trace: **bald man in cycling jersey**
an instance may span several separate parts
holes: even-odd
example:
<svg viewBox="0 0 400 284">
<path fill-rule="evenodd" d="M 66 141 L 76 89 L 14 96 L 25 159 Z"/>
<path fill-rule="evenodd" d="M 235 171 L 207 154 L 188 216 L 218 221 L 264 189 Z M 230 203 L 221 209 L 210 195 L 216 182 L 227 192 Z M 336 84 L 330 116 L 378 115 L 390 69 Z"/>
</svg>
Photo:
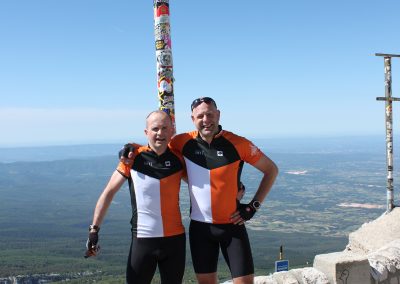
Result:
<svg viewBox="0 0 400 284">
<path fill-rule="evenodd" d="M 203 97 L 193 101 L 191 106 L 192 114 L 192 121 L 198 130 L 174 136 L 170 144 L 171 148 L 183 156 L 185 161 L 191 200 L 191 221 L 189 231 L 191 253 L 194 268 L 198 282 L 202 284 L 217 284 L 217 268 L 218 256 L 220 248 L 229 267 L 234 283 L 253 283 L 254 277 L 254 268 L 249 240 L 244 223 L 252 218 L 261 205 L 271 188 L 278 173 L 278 167 L 250 141 L 242 137 L 225 130 L 219 125 L 220 113 L 214 100 L 208 97 Z M 250 204 L 237 204 L 236 196 L 240 182 L 240 176 L 244 162 L 247 162 L 262 172 L 263 176 L 256 192 Z"/>
<path fill-rule="evenodd" d="M 100 226 L 116 193 L 127 179 L 129 180 L 132 208 L 132 241 L 128 260 L 126 277 L 129 284 L 134 283 L 146 284 L 150 283 L 158 266 L 162 283 L 182 283 L 185 264 L 185 252 L 186 240 L 184 228 L 181 219 L 179 204 L 179 194 L 181 178 L 185 175 L 183 160 L 180 155 L 176 155 L 168 146 L 174 131 L 172 121 L 168 114 L 162 111 L 156 111 L 149 114 L 146 120 L 146 127 L 145 131 L 148 141 L 148 146 L 135 145 L 130 164 L 120 162 L 118 166 L 97 202 L 94 213 L 93 221 L 89 228 L 86 257 L 96 255 L 98 248 L 97 243 Z"/>
</svg>

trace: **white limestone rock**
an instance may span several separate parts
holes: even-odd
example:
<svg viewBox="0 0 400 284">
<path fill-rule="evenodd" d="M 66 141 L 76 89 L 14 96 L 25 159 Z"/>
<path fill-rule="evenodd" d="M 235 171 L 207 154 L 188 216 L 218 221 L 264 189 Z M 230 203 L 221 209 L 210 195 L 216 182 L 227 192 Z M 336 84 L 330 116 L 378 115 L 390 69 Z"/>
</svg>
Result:
<svg viewBox="0 0 400 284">
<path fill-rule="evenodd" d="M 273 278 L 279 283 L 286 284 L 299 284 L 299 283 L 295 276 L 289 271 L 284 271 L 280 272 L 277 272 L 273 274 Z"/>
<path fill-rule="evenodd" d="M 391 266 L 393 266 L 392 269 L 387 268 L 392 273 L 396 272 L 395 271 L 400 269 L 400 248 L 394 247 L 388 247 L 384 249 L 376 253 L 378 253 L 383 256 L 389 259 Z"/>
<path fill-rule="evenodd" d="M 390 262 L 388 258 L 378 255 L 372 255 L 367 258 L 371 267 L 371 274 L 373 278 L 377 281 L 383 281 L 387 279 L 388 275 L 388 271 L 387 267 Z"/>
<path fill-rule="evenodd" d="M 329 281 L 326 275 L 320 271 L 316 269 L 311 267 L 307 267 L 307 268 L 298 269 L 294 269 L 290 270 L 299 282 L 301 284 L 329 284 Z"/>
<path fill-rule="evenodd" d="M 368 260 L 370 264 L 371 268 L 371 274 L 373 278 L 377 281 L 387 281 L 389 276 L 399 272 L 400 268 L 400 239 L 396 239 L 377 250 L 369 254 L 368 255 Z"/>
<path fill-rule="evenodd" d="M 349 234 L 349 243 L 346 249 L 352 251 L 352 252 L 365 253 L 367 254 L 372 253 L 378 250 L 392 241 L 400 239 L 400 207 L 395 207 L 390 213 L 384 214 L 378 218 L 368 223 L 363 224 L 358 230 Z"/>
<path fill-rule="evenodd" d="M 268 275 L 270 276 L 258 276 L 254 278 L 254 284 L 281 284 L 279 283 L 274 279 L 272 275 Z"/>
</svg>

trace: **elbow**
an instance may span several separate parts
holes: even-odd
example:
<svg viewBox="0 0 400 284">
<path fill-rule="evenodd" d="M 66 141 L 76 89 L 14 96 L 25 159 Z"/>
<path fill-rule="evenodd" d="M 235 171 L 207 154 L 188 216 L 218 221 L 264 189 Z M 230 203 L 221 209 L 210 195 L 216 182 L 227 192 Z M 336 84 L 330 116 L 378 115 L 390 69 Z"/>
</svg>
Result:
<svg viewBox="0 0 400 284">
<path fill-rule="evenodd" d="M 275 177 L 277 177 L 279 173 L 279 169 L 277 165 L 273 162 L 272 163 L 271 170 L 271 174 Z"/>
<path fill-rule="evenodd" d="M 275 166 L 276 177 L 279 173 L 279 169 L 275 163 L 274 168 Z"/>
</svg>

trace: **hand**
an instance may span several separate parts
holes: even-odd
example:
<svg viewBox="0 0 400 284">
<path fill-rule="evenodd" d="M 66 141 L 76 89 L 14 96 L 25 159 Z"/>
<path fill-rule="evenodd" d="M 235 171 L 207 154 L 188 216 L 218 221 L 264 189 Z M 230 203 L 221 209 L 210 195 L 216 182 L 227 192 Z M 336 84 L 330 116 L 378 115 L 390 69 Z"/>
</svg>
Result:
<svg viewBox="0 0 400 284">
<path fill-rule="evenodd" d="M 252 203 L 246 204 L 239 204 L 236 212 L 231 215 L 231 222 L 236 225 L 242 225 L 247 221 L 251 219 L 255 214 L 256 213 L 256 209 L 250 204 Z"/>
<path fill-rule="evenodd" d="M 136 148 L 140 147 L 140 145 L 139 144 L 127 143 L 129 144 L 125 144 L 123 148 L 119 151 L 119 155 L 120 161 L 124 163 L 124 164 L 128 164 L 132 163 L 133 154 Z"/>
<path fill-rule="evenodd" d="M 87 258 L 92 256 L 96 256 L 99 250 L 100 250 L 100 246 L 98 244 L 98 239 L 99 239 L 97 230 L 94 232 L 90 232 L 86 243 L 86 249 L 85 256 L 83 257 Z"/>
</svg>

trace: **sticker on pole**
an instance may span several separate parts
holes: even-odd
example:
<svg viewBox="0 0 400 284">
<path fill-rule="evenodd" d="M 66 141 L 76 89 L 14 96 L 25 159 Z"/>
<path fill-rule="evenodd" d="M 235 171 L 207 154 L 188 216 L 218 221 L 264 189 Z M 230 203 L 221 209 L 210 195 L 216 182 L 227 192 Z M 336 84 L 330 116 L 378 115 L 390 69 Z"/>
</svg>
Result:
<svg viewBox="0 0 400 284">
<path fill-rule="evenodd" d="M 289 269 L 289 260 L 278 260 L 280 261 L 275 261 L 275 272 L 286 271 L 290 270 Z"/>
</svg>

